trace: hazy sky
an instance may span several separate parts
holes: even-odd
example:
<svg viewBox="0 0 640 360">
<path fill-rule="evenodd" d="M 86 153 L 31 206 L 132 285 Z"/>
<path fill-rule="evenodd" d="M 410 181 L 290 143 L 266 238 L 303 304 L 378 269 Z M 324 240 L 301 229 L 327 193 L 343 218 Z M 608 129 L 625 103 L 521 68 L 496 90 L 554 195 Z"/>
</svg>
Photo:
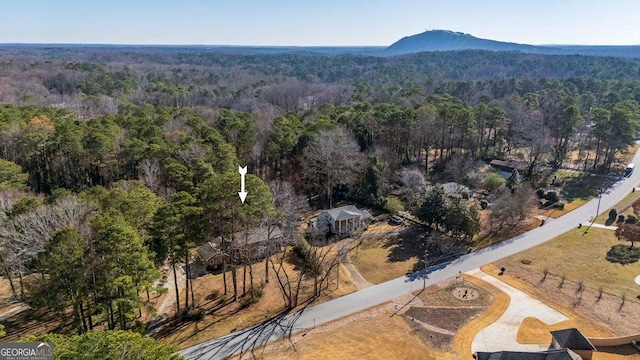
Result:
<svg viewBox="0 0 640 360">
<path fill-rule="evenodd" d="M 150 44 L 319 45 L 389 45 L 402 37 L 422 32 L 428 29 L 444 29 L 465 32 L 481 38 L 532 44 L 640 44 L 640 0 L 379 0 L 114 0 L 0 0 L 0 43 L 81 43 Z"/>
</svg>

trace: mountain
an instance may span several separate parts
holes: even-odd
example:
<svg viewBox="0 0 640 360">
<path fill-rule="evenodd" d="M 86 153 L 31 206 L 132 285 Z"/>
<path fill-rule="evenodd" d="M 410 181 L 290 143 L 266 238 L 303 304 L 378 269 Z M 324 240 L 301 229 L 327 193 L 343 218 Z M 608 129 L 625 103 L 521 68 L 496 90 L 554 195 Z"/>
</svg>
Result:
<svg viewBox="0 0 640 360">
<path fill-rule="evenodd" d="M 490 40 L 478 38 L 468 34 L 444 30 L 433 30 L 410 36 L 405 37 L 391 45 L 384 52 L 391 55 L 406 54 L 427 51 L 445 51 L 468 50 L 512 51 L 531 52 L 538 50 L 535 46 Z"/>
<path fill-rule="evenodd" d="M 491 40 L 479 38 L 464 33 L 445 30 L 433 30 L 402 38 L 385 49 L 382 53 L 387 56 L 401 55 L 406 54 L 429 51 L 485 50 L 492 51 L 513 51 L 525 53 L 555 55 L 570 55 L 574 54 L 581 55 L 609 56 L 624 57 L 640 57 L 640 46 L 591 46 L 569 45 L 554 45 L 538 46 Z"/>
</svg>

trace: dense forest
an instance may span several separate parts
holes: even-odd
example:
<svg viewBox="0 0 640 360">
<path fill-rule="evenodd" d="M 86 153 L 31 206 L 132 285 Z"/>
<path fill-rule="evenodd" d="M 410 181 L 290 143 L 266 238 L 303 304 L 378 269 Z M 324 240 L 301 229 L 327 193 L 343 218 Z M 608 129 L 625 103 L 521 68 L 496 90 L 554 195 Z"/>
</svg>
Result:
<svg viewBox="0 0 640 360">
<path fill-rule="evenodd" d="M 10 280 L 13 293 L 33 306 L 69 315 L 71 326 L 82 334 L 101 324 L 112 330 L 143 326 L 136 323 L 163 264 L 188 263 L 193 248 L 217 236 L 231 240 L 240 231 L 262 225 L 280 225 L 293 240 L 296 222 L 305 206 L 329 207 L 343 199 L 382 209 L 397 201 L 431 225 L 471 242 L 479 228 L 431 211 L 443 198 L 437 191 L 426 191 L 426 184 L 453 181 L 472 187 L 493 188 L 491 175 L 478 172 L 479 166 L 495 159 L 526 163 L 525 178 L 534 190 L 544 171 L 566 167 L 578 171 L 606 172 L 616 170 L 618 155 L 635 142 L 639 126 L 640 60 L 581 56 L 552 56 L 476 51 L 425 53 L 388 58 L 349 55 L 311 56 L 296 54 L 245 55 L 174 49 L 0 47 L 0 271 Z M 470 202 L 448 204 L 449 213 L 477 219 L 477 209 Z M 246 205 L 238 201 L 238 166 L 248 165 Z M 236 271 L 242 262 L 228 264 L 234 296 L 238 296 Z M 512 187 L 504 196 L 522 203 L 524 194 Z M 195 306 L 187 276 L 185 309 Z M 513 212 L 495 206 L 495 217 L 513 216 Z M 22 284 L 26 274 L 39 274 L 38 280 Z"/>
</svg>

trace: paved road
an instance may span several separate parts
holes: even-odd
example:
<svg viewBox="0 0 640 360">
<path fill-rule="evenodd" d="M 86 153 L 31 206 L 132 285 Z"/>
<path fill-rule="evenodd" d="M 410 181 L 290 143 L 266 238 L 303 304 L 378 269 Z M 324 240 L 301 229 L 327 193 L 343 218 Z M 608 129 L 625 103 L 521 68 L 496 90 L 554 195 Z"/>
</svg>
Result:
<svg viewBox="0 0 640 360">
<path fill-rule="evenodd" d="M 233 354 L 246 351 L 255 345 L 256 347 L 270 341 L 285 337 L 290 334 L 320 325 L 382 303 L 409 292 L 414 291 L 454 276 L 461 272 L 466 272 L 536 246 L 576 227 L 580 223 L 587 225 L 588 220 L 597 213 L 599 199 L 595 198 L 579 208 L 538 228 L 495 245 L 461 257 L 448 263 L 439 265 L 371 287 L 356 292 L 331 301 L 316 305 L 291 314 L 281 316 L 266 323 L 185 349 L 180 352 L 186 359 L 223 359 Z M 599 212 L 602 213 L 622 200 L 640 180 L 640 170 L 635 172 L 628 178 L 623 178 L 604 191 L 600 200 Z M 640 163 L 640 151 L 635 155 L 634 163 Z"/>
</svg>

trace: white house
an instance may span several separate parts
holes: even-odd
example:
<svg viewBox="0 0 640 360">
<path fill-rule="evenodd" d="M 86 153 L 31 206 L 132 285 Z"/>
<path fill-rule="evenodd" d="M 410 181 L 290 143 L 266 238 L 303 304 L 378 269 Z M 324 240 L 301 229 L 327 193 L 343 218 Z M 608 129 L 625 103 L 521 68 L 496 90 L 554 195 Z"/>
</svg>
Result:
<svg viewBox="0 0 640 360">
<path fill-rule="evenodd" d="M 316 226 L 318 229 L 322 229 L 326 227 L 332 232 L 338 234 L 345 234 L 352 233 L 360 228 L 366 227 L 369 223 L 371 219 L 371 214 L 366 210 L 359 210 L 356 206 L 351 205 L 341 207 L 323 211 L 318 217 L 316 222 Z"/>
</svg>

